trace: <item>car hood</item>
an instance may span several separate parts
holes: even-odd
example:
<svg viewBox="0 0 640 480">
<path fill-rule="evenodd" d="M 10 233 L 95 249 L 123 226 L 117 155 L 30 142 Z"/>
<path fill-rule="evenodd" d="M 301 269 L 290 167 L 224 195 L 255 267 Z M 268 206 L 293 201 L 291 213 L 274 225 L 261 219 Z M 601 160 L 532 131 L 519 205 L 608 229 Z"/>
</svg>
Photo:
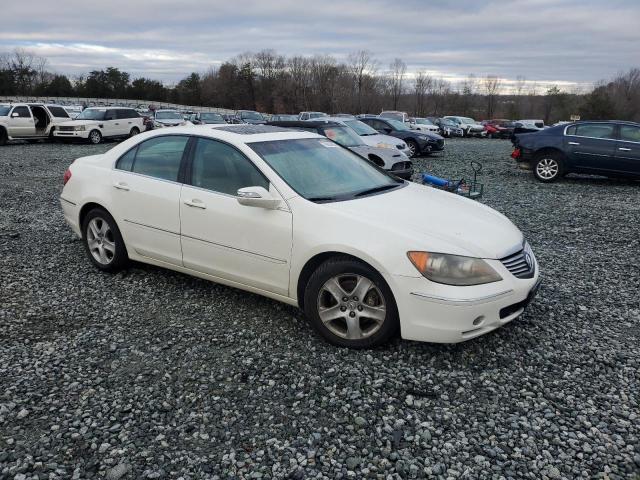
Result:
<svg viewBox="0 0 640 480">
<path fill-rule="evenodd" d="M 364 158 L 369 158 L 369 155 L 376 155 L 385 162 L 385 168 L 390 168 L 395 163 L 409 160 L 408 158 L 401 150 L 397 149 L 381 148 L 364 145 L 362 146 L 348 147 L 353 151 Z"/>
<path fill-rule="evenodd" d="M 428 139 L 437 141 L 438 140 L 443 140 L 443 137 L 436 133 L 428 131 L 421 130 L 416 132 L 415 135 L 424 137 Z"/>
<path fill-rule="evenodd" d="M 165 125 L 179 125 L 185 122 L 185 120 L 181 119 L 154 119 L 155 122 L 158 123 Z"/>
<path fill-rule="evenodd" d="M 438 252 L 492 259 L 502 258 L 521 248 L 524 236 L 510 220 L 498 212 L 478 202 L 430 187 L 409 182 L 406 186 L 390 192 L 347 201 L 327 203 L 321 205 L 352 218 L 354 222 L 367 222 L 377 226 L 383 221 L 387 229 L 394 231 L 405 237 L 411 237 L 416 243 L 415 248 L 423 248 Z"/>
<path fill-rule="evenodd" d="M 366 135 L 361 137 L 364 143 L 370 146 L 376 147 L 380 144 L 401 145 L 404 147 L 398 150 L 404 151 L 408 148 L 405 142 L 401 139 L 392 136 L 380 134 L 376 134 L 374 135 Z"/>
</svg>

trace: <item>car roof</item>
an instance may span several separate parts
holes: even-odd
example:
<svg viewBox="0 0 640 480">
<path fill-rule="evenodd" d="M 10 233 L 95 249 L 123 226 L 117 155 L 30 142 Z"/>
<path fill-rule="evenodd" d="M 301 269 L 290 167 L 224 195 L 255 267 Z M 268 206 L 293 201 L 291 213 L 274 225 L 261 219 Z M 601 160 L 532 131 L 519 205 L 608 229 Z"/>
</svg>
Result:
<svg viewBox="0 0 640 480">
<path fill-rule="evenodd" d="M 267 141 L 309 138 L 325 138 L 315 133 L 303 131 L 298 131 L 271 125 L 232 124 L 219 124 L 215 125 L 189 126 L 175 128 L 175 131 L 180 133 L 204 135 L 213 138 L 224 139 L 233 142 L 247 143 Z"/>
</svg>

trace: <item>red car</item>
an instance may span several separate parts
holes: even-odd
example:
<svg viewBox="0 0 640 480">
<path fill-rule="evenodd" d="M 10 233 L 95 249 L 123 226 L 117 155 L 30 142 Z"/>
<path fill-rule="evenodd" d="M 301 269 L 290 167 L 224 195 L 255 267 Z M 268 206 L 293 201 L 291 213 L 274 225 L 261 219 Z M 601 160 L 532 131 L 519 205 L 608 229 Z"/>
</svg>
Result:
<svg viewBox="0 0 640 480">
<path fill-rule="evenodd" d="M 503 119 L 495 119 L 491 120 L 485 120 L 481 122 L 487 132 L 487 136 L 490 138 L 510 138 L 513 133 L 515 127 L 514 122 L 509 120 Z"/>
</svg>

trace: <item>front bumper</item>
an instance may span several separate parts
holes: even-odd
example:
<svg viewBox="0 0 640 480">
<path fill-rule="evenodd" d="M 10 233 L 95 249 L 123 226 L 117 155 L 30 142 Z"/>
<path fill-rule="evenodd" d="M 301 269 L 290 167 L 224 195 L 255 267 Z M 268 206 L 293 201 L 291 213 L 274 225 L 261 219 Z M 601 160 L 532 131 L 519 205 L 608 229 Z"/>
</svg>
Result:
<svg viewBox="0 0 640 480">
<path fill-rule="evenodd" d="M 92 129 L 86 129 L 83 131 L 62 131 L 57 129 L 53 131 L 53 136 L 59 138 L 83 139 L 87 139 L 91 130 Z"/>
<path fill-rule="evenodd" d="M 536 294 L 540 283 L 538 264 L 533 278 L 525 279 L 516 278 L 497 260 L 487 260 L 499 272 L 504 280 L 498 282 L 470 287 L 457 287 L 433 283 L 422 277 L 410 277 L 394 275 L 390 278 L 398 309 L 401 327 L 401 336 L 405 339 L 438 343 L 457 343 L 477 337 L 501 327 L 520 316 Z"/>
</svg>

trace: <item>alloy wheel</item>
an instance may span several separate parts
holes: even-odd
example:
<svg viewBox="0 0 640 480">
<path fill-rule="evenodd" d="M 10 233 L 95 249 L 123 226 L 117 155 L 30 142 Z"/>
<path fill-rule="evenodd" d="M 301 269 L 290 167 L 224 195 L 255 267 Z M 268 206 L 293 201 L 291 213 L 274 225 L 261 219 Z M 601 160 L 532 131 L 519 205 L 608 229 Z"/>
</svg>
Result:
<svg viewBox="0 0 640 480">
<path fill-rule="evenodd" d="M 86 233 L 88 249 L 95 260 L 102 265 L 109 265 L 113 260 L 116 253 L 116 247 L 114 235 L 106 220 L 100 217 L 95 217 L 89 222 Z"/>
<path fill-rule="evenodd" d="M 536 166 L 536 171 L 539 177 L 545 180 L 550 180 L 557 176 L 559 171 L 559 166 L 557 161 L 552 158 L 544 158 L 538 162 Z"/>
<path fill-rule="evenodd" d="M 92 144 L 99 144 L 101 140 L 101 136 L 99 132 L 96 130 L 95 130 L 91 132 L 90 133 L 89 137 Z"/>
<path fill-rule="evenodd" d="M 329 279 L 319 291 L 317 302 L 318 314 L 320 319 L 326 328 L 338 337 L 350 340 L 357 340 L 367 338 L 374 334 L 382 327 L 387 315 L 387 311 L 385 299 L 378 287 L 369 279 L 364 276 L 356 274 L 340 274 Z"/>
<path fill-rule="evenodd" d="M 410 154 L 410 156 L 415 156 L 416 154 L 416 145 L 412 142 L 407 142 L 407 144 Z"/>
</svg>

